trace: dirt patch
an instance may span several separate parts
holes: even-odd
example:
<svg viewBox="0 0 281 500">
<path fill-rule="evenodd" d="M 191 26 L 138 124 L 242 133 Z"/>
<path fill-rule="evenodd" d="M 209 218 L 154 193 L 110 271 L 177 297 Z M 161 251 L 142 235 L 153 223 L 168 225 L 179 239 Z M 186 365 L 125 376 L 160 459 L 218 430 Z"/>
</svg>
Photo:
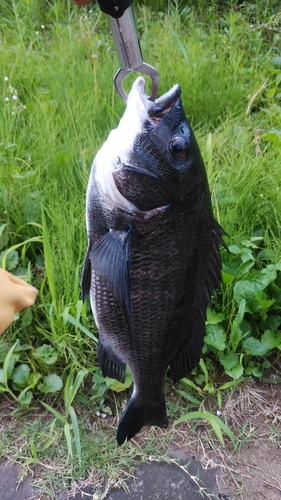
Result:
<svg viewBox="0 0 281 500">
<path fill-rule="evenodd" d="M 281 495 L 281 384 L 269 384 L 253 382 L 240 388 L 231 396 L 226 401 L 222 411 L 238 438 L 239 452 L 229 454 L 220 452 L 221 466 L 225 471 L 224 476 L 230 498 L 236 498 L 236 494 L 246 500 L 280 500 Z M 206 452 L 204 460 L 207 466 L 210 455 Z"/>
<path fill-rule="evenodd" d="M 169 459 L 163 461 L 163 456 L 147 458 L 149 463 L 140 465 L 136 470 L 135 477 L 126 481 L 128 491 L 114 489 L 102 495 L 108 500 L 135 499 L 151 500 L 161 498 L 195 500 L 202 498 L 211 498 L 219 500 L 232 500 L 236 499 L 251 500 L 281 500 L 281 386 L 277 384 L 263 384 L 255 382 L 236 388 L 234 393 L 226 398 L 221 409 L 222 416 L 233 430 L 237 440 L 238 451 L 234 453 L 229 444 L 223 448 L 219 446 L 207 422 L 196 426 L 195 432 L 191 433 L 190 423 L 177 426 L 170 425 L 169 430 L 155 429 L 146 429 L 132 440 L 137 450 L 141 449 L 146 442 L 151 442 L 152 437 L 159 443 L 166 442 L 168 432 L 171 440 L 164 448 L 169 450 Z M 0 467 L 0 500 L 48 500 L 55 498 L 46 492 L 37 493 L 36 488 L 36 466 L 29 466 L 29 473 L 20 466 L 20 460 L 15 464 L 16 457 L 6 456 Z M 99 499 L 101 491 L 97 492 L 97 484 L 89 477 L 66 492 L 62 482 L 55 500 Z M 5 433 L 4 418 L 0 418 L 2 437 Z M 15 428 L 15 443 L 17 438 Z"/>
<path fill-rule="evenodd" d="M 280 384 L 263 384 L 251 384 L 247 386 L 236 400 L 242 400 L 237 404 L 241 406 L 240 427 L 242 423 L 242 416 L 248 416 L 248 421 L 244 421 L 245 435 L 248 439 L 237 454 L 232 457 L 235 466 L 236 474 L 241 475 L 242 492 L 245 499 L 262 500 L 260 499 L 280 500 L 281 496 L 281 388 Z"/>
</svg>

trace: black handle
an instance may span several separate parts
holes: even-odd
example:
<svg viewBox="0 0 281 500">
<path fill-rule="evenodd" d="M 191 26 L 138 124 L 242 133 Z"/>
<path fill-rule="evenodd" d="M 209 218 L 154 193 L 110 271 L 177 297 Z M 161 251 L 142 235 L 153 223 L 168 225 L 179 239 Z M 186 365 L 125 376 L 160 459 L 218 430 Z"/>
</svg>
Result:
<svg viewBox="0 0 281 500">
<path fill-rule="evenodd" d="M 133 0 L 98 0 L 100 8 L 104 13 L 108 14 L 114 18 L 120 18 L 128 7 L 132 4 Z"/>
</svg>

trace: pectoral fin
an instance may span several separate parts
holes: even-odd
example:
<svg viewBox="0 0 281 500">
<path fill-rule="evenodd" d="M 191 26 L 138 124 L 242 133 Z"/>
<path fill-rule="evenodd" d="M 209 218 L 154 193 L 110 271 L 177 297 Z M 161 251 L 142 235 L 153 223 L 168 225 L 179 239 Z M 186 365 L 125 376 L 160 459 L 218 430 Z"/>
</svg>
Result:
<svg viewBox="0 0 281 500">
<path fill-rule="evenodd" d="M 128 325 L 130 325 L 130 240 L 132 229 L 124 231 L 111 230 L 98 240 L 93 247 L 90 253 L 90 257 L 91 265 L 97 275 L 104 284 L 109 292 L 119 301 L 122 306 Z"/>
</svg>

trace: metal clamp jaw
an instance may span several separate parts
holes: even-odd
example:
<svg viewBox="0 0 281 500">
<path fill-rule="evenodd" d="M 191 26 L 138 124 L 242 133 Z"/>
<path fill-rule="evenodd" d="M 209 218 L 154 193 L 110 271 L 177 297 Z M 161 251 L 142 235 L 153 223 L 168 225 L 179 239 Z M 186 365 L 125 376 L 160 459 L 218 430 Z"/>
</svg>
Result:
<svg viewBox="0 0 281 500">
<path fill-rule="evenodd" d="M 106 13 L 108 18 L 109 24 L 112 34 L 118 58 L 120 64 L 120 68 L 116 74 L 114 79 L 114 83 L 117 91 L 126 104 L 127 100 L 127 95 L 123 87 L 123 80 L 132 72 L 136 72 L 147 75 L 151 78 L 152 84 L 151 94 L 149 99 L 154 101 L 156 97 L 159 83 L 159 76 L 156 69 L 143 61 L 133 11 L 131 6 L 132 0 L 115 0 L 111 1 L 105 0 L 99 0 L 99 4 L 102 11 Z"/>
</svg>

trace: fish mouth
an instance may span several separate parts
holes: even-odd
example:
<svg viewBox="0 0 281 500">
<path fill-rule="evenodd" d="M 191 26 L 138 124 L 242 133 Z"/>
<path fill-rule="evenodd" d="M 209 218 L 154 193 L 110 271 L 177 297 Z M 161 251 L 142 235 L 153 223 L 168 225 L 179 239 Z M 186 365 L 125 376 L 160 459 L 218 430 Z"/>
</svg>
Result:
<svg viewBox="0 0 281 500">
<path fill-rule="evenodd" d="M 132 120 L 132 116 L 136 114 L 143 122 L 148 118 L 152 125 L 156 125 L 160 123 L 162 119 L 166 116 L 180 97 L 181 93 L 181 87 L 176 83 L 170 90 L 153 102 L 147 96 L 145 88 L 145 79 L 140 75 L 135 81 L 128 96 L 127 107 L 124 117 L 128 118 L 128 122 Z"/>
<path fill-rule="evenodd" d="M 155 100 L 155 101 L 149 109 L 148 112 L 151 121 L 157 125 L 157 124 L 161 122 L 165 115 L 167 115 L 181 95 L 181 89 L 179 85 L 175 84 L 169 91 L 162 96 Z"/>
</svg>

